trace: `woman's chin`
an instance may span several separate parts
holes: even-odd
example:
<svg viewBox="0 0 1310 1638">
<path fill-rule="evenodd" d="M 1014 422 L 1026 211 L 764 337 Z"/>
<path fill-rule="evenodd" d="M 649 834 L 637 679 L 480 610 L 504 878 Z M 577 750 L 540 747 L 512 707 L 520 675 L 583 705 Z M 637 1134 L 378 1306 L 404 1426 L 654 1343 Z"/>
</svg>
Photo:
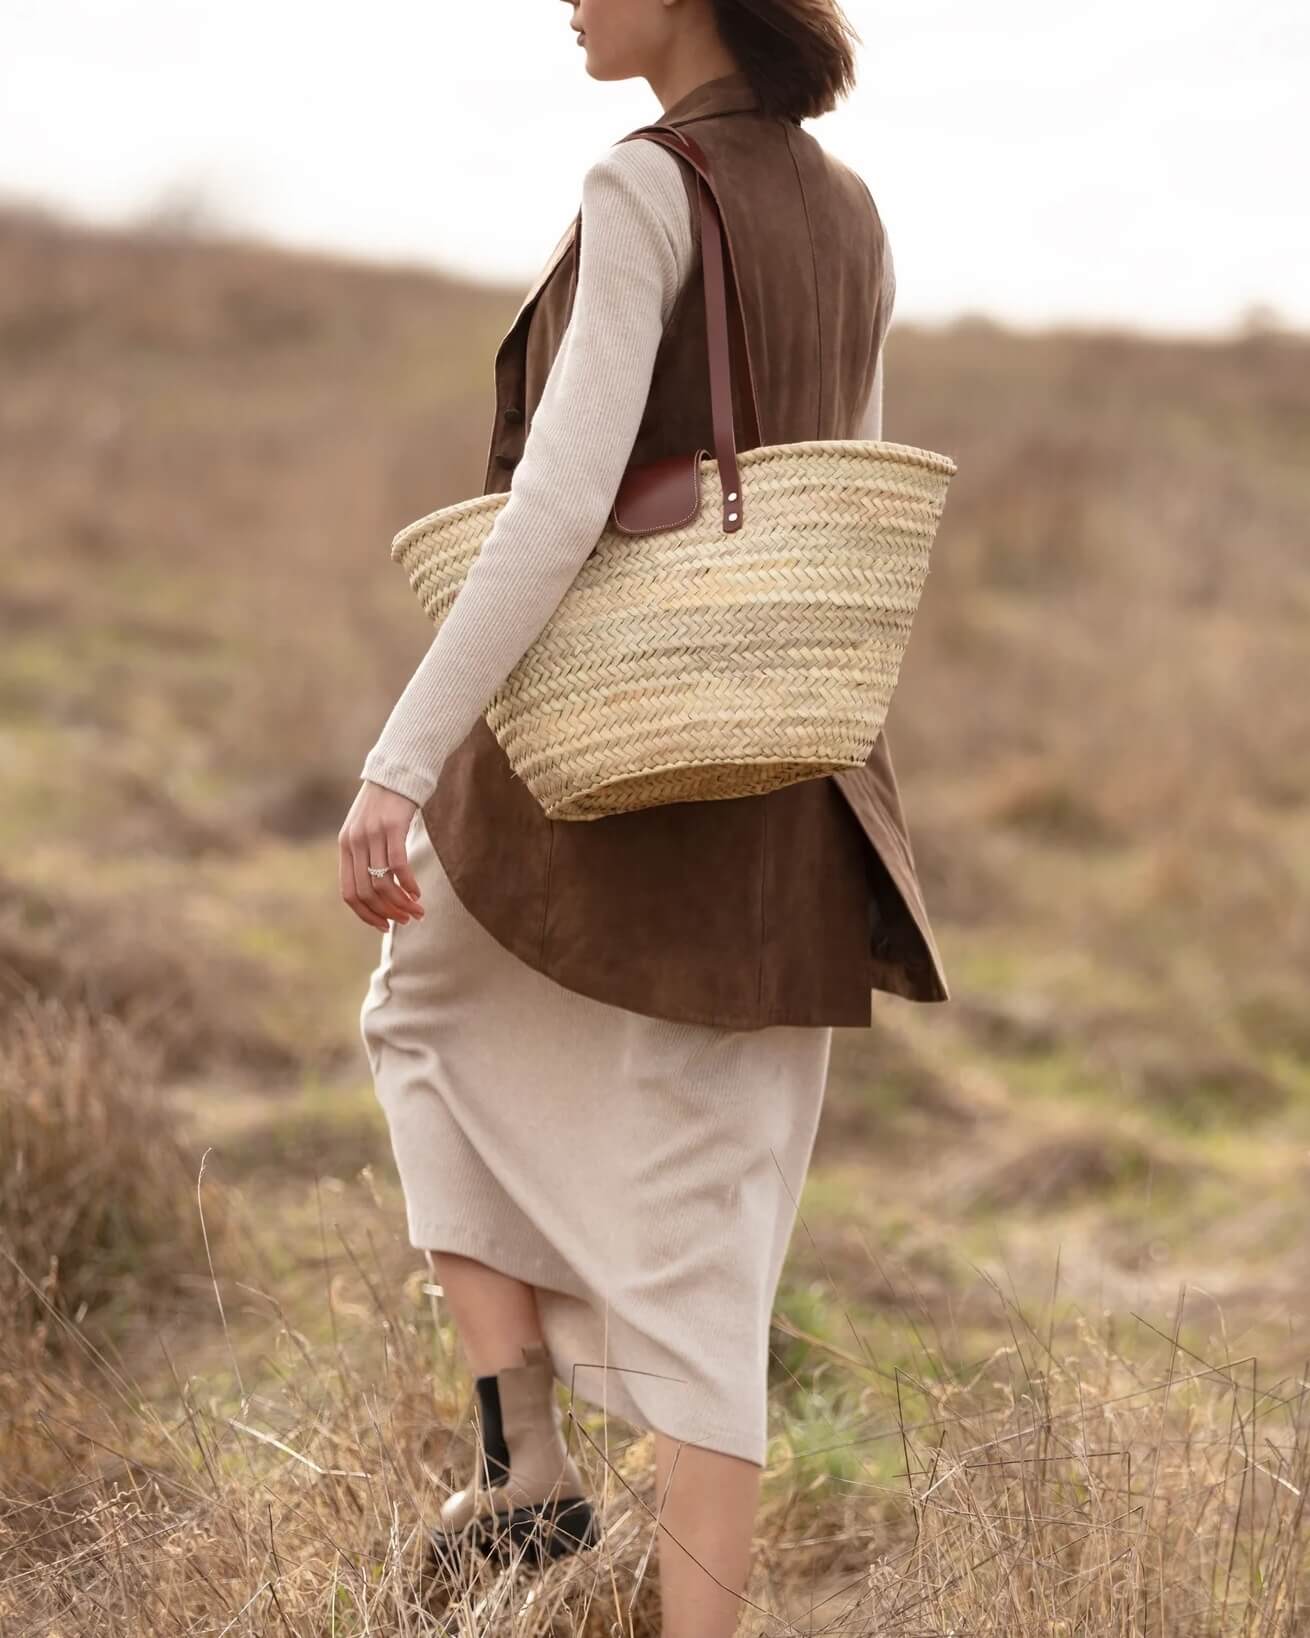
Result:
<svg viewBox="0 0 1310 1638">
<path fill-rule="evenodd" d="M 629 74 L 608 70 L 604 64 L 598 60 L 588 51 L 585 56 L 584 67 L 589 77 L 597 81 L 613 81 L 631 77 Z"/>
</svg>

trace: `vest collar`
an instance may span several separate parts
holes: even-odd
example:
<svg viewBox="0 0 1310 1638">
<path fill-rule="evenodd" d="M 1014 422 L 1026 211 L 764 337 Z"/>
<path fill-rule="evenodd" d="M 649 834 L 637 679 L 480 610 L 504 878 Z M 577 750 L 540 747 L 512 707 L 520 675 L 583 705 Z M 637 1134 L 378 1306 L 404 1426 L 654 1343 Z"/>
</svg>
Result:
<svg viewBox="0 0 1310 1638">
<path fill-rule="evenodd" d="M 657 124 L 681 124 L 696 119 L 716 114 L 758 108 L 758 103 L 745 72 L 738 70 L 700 83 L 678 99 L 656 119 Z"/>
</svg>

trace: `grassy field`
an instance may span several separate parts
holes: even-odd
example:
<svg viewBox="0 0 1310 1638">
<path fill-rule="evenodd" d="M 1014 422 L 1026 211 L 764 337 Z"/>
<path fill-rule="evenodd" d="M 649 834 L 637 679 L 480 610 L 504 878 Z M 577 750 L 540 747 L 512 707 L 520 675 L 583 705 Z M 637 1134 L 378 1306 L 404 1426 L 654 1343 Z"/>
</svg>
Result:
<svg viewBox="0 0 1310 1638">
<path fill-rule="evenodd" d="M 881 996 L 870 1031 L 839 1031 L 823 1120 L 774 1319 L 770 1455 L 746 1632 L 1290 1638 L 1309 1631 L 1307 1341 L 1310 1150 L 1310 337 L 1260 330 L 1202 343 L 1074 329 L 1023 336 L 974 319 L 934 331 L 897 322 L 887 346 L 887 437 L 949 451 L 960 462 L 888 732 L 954 1000 L 936 1008 Z M 492 403 L 490 359 L 520 293 L 162 233 L 102 234 L 16 213 L 0 219 L 0 1636 L 435 1633 L 409 1591 L 423 1524 L 470 1460 L 470 1385 L 449 1320 L 407 1238 L 388 1140 L 356 1031 L 377 938 L 337 898 L 336 839 L 368 748 L 429 636 L 388 542 L 409 519 L 479 488 Z M 533 1635 L 657 1631 L 650 1439 L 575 1403 L 571 1427 L 606 1514 L 604 1547 L 541 1578 L 490 1578 L 444 1616 L 449 1632 Z"/>
</svg>

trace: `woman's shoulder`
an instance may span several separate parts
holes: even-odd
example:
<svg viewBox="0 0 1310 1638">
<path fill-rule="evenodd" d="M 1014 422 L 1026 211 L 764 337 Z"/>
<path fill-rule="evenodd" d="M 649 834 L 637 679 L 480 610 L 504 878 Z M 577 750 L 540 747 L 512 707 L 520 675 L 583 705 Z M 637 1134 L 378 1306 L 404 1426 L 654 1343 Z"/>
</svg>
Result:
<svg viewBox="0 0 1310 1638">
<path fill-rule="evenodd" d="M 682 267 L 689 263 L 694 248 L 689 202 L 678 159 L 660 143 L 642 138 L 616 141 L 594 159 L 584 175 L 582 192 L 584 213 L 589 203 L 593 210 L 622 211 L 662 225 Z"/>
</svg>

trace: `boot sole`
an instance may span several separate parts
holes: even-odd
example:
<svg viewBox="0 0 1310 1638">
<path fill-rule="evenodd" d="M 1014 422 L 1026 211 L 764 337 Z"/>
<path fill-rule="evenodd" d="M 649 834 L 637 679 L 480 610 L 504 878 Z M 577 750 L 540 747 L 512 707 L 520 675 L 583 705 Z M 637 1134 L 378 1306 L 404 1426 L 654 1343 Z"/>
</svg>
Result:
<svg viewBox="0 0 1310 1638">
<path fill-rule="evenodd" d="M 457 1533 L 433 1532 L 428 1541 L 426 1566 L 430 1574 L 448 1575 L 456 1571 L 465 1555 L 474 1553 L 503 1565 L 513 1559 L 535 1568 L 569 1554 L 582 1551 L 600 1541 L 599 1524 L 588 1496 L 574 1496 L 521 1505 L 489 1516 L 478 1516 Z"/>
</svg>

